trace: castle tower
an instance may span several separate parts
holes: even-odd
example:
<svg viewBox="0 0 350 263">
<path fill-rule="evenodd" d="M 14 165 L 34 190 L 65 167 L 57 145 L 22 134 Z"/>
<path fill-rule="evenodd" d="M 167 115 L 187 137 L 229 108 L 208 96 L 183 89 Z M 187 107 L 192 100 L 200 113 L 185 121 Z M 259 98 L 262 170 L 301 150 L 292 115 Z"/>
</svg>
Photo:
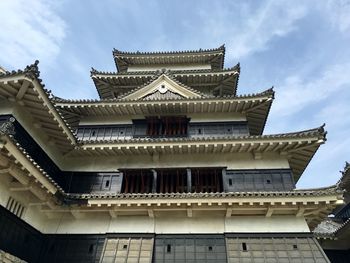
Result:
<svg viewBox="0 0 350 263">
<path fill-rule="evenodd" d="M 214 49 L 193 51 L 144 53 L 112 51 L 118 72 L 103 72 L 92 69 L 91 76 L 101 98 L 94 100 L 72 100 L 55 97 L 45 88 L 39 75 L 38 62 L 17 71 L 0 73 L 0 205 L 0 249 L 29 262 L 231 262 L 329 262 L 311 231 L 329 212 L 342 203 L 342 192 L 335 186 L 317 189 L 295 189 L 295 185 L 320 145 L 326 141 L 326 133 L 323 126 L 303 131 L 268 135 L 262 134 L 274 97 L 274 91 L 270 89 L 255 94 L 237 95 L 240 65 L 224 69 L 225 46 Z"/>
</svg>

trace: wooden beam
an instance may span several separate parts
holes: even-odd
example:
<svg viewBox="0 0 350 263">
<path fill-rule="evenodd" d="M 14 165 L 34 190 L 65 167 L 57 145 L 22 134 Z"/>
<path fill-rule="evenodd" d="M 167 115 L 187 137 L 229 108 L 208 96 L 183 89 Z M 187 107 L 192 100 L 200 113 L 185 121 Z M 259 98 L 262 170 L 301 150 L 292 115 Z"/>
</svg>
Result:
<svg viewBox="0 0 350 263">
<path fill-rule="evenodd" d="M 187 217 L 193 217 L 193 210 L 190 208 L 188 208 L 187 211 Z"/>
<path fill-rule="evenodd" d="M 109 212 L 110 217 L 114 219 L 118 217 L 116 216 L 118 216 L 116 211 L 112 210 L 107 211 Z"/>
<path fill-rule="evenodd" d="M 16 96 L 16 100 L 18 101 L 22 99 L 28 89 L 28 88 L 30 84 L 30 82 L 26 80 L 24 80 L 21 86 L 21 87 L 18 92 Z"/>
<path fill-rule="evenodd" d="M 146 210 L 148 211 L 148 215 L 150 218 L 154 218 L 154 211 L 151 209 Z"/>
<path fill-rule="evenodd" d="M 190 193 L 191 191 L 192 186 L 191 169 L 187 168 L 189 169 L 186 169 L 187 173 L 187 192 Z"/>
<path fill-rule="evenodd" d="M 270 207 L 267 209 L 266 215 L 264 216 L 268 217 L 271 217 L 274 211 L 274 208 Z"/>
<path fill-rule="evenodd" d="M 71 210 L 71 213 L 75 219 L 81 219 L 85 217 L 85 214 L 80 211 Z"/>
<path fill-rule="evenodd" d="M 305 211 L 305 207 L 300 207 L 297 213 L 296 212 L 296 217 L 300 217 L 303 216 Z"/>
</svg>

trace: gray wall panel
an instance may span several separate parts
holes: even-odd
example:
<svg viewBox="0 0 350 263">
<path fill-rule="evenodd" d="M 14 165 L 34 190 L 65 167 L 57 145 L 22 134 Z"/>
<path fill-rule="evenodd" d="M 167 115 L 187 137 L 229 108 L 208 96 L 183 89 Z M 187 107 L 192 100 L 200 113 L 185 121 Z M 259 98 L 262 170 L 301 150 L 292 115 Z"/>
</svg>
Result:
<svg viewBox="0 0 350 263">
<path fill-rule="evenodd" d="M 227 170 L 224 176 L 224 184 L 226 192 L 253 191 L 288 191 L 294 189 L 295 187 L 291 170 L 287 169 L 260 169 L 258 170 Z"/>
</svg>

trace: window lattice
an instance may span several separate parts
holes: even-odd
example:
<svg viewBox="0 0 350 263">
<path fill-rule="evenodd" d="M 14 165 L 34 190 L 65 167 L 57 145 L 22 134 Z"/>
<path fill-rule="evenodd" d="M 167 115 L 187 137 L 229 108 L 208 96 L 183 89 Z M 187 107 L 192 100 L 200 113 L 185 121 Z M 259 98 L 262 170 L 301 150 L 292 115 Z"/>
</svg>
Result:
<svg viewBox="0 0 350 263">
<path fill-rule="evenodd" d="M 24 214 L 25 208 L 22 204 L 17 201 L 12 197 L 9 197 L 6 207 L 9 211 L 21 218 Z"/>
</svg>

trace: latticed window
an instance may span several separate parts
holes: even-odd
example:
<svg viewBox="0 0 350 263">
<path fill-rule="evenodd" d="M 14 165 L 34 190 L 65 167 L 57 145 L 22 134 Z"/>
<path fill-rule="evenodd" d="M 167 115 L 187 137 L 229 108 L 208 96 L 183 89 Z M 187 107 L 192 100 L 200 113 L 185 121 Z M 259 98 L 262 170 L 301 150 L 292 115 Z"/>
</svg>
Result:
<svg viewBox="0 0 350 263">
<path fill-rule="evenodd" d="M 184 116 L 165 116 L 160 118 L 156 117 L 148 117 L 146 118 L 147 122 L 147 131 L 146 135 L 149 136 L 183 136 L 187 135 L 187 129 L 188 119 Z"/>
<path fill-rule="evenodd" d="M 6 207 L 6 208 L 14 214 L 18 216 L 18 217 L 22 217 L 24 213 L 25 209 L 25 208 L 22 204 L 17 201 L 12 197 L 9 197 Z"/>
</svg>

